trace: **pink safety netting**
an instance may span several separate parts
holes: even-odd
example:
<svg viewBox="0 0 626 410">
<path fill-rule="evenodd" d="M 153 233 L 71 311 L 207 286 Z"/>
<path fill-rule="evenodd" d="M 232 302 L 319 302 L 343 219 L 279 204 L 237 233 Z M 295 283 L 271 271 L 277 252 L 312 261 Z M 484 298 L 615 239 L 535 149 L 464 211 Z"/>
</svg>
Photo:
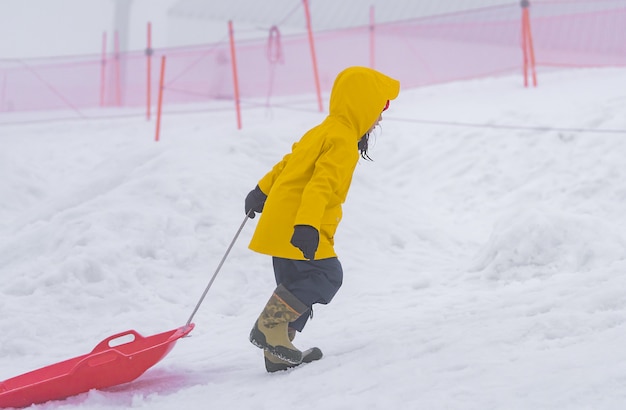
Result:
<svg viewBox="0 0 626 410">
<path fill-rule="evenodd" d="M 519 3 L 371 26 L 315 32 L 314 40 L 321 92 L 328 92 L 337 73 L 349 65 L 372 66 L 402 81 L 403 88 L 523 71 L 521 9 Z M 103 108 L 148 106 L 148 56 L 144 50 L 131 52 L 59 58 L 12 61 L 0 60 L 0 122 L 3 114 L 45 110 L 69 110 L 82 117 L 99 115 Z M 589 67 L 626 66 L 626 5 L 623 0 L 596 0 L 592 1 L 557 1 L 533 2 L 530 8 L 530 22 L 537 66 Z M 280 36 L 280 27 L 273 27 L 266 39 L 240 41 L 236 43 L 236 59 L 241 101 L 268 102 L 274 97 L 316 94 L 316 85 L 308 34 Z M 166 56 L 164 87 L 164 104 L 170 105 L 234 99 L 234 85 L 230 43 L 224 42 L 204 46 L 155 49 L 150 59 L 150 101 L 153 106 L 157 99 L 162 56 Z"/>
</svg>

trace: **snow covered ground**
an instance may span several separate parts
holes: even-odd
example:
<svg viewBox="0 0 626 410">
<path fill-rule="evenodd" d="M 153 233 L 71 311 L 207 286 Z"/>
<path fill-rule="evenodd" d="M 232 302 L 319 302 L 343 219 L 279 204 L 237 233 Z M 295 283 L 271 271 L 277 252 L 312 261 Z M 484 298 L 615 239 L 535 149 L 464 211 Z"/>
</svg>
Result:
<svg viewBox="0 0 626 410">
<path fill-rule="evenodd" d="M 133 383 L 32 407 L 38 409 L 435 409 L 623 409 L 626 404 L 626 131 L 626 69 L 585 69 L 541 74 L 538 89 L 523 89 L 519 75 L 405 90 L 385 114 L 371 153 L 375 161 L 359 163 L 335 242 L 345 271 L 344 285 L 331 305 L 315 308 L 315 317 L 295 342 L 298 347 L 320 346 L 326 355 L 321 361 L 287 372 L 267 375 L 261 353 L 246 340 L 251 326 L 274 288 L 270 259 L 246 249 L 257 220 L 249 220 L 194 320 L 196 327 L 169 355 Z M 89 352 L 105 337 L 133 328 L 146 337 L 184 325 L 243 219 L 243 197 L 303 132 L 323 119 L 321 113 L 275 108 L 243 111 L 244 130 L 236 131 L 233 112 L 170 114 L 164 118 L 161 142 L 153 142 L 154 123 L 137 118 L 3 125 L 0 130 L 0 380 Z"/>
</svg>

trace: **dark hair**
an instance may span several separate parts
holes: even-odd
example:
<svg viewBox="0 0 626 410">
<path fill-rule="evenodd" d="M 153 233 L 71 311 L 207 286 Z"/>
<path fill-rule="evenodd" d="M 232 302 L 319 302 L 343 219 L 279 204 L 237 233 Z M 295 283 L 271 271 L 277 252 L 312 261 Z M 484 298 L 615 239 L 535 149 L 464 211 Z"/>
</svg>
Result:
<svg viewBox="0 0 626 410">
<path fill-rule="evenodd" d="M 358 142 L 358 149 L 360 154 L 362 158 L 369 161 L 373 161 L 373 160 L 368 154 L 369 138 L 370 134 L 366 133 Z"/>
</svg>

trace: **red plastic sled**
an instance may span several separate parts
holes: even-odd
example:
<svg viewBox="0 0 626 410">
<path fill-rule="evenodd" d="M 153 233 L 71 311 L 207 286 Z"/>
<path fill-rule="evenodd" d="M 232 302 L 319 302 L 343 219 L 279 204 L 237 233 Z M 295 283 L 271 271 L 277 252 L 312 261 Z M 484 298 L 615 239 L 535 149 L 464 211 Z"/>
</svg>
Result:
<svg viewBox="0 0 626 410">
<path fill-rule="evenodd" d="M 91 353 L 35 370 L 7 380 L 0 382 L 0 408 L 13 407 L 24 407 L 43 402 L 62 399 L 94 389 L 101 389 L 129 382 L 137 378 L 167 355 L 174 346 L 177 340 L 191 332 L 194 327 L 194 323 L 173 330 L 148 337 L 142 336 L 132 329 L 109 337 L 98 344 Z M 122 342 L 128 338 L 133 338 L 128 342 Z M 115 341 L 123 344 L 115 345 Z"/>
</svg>

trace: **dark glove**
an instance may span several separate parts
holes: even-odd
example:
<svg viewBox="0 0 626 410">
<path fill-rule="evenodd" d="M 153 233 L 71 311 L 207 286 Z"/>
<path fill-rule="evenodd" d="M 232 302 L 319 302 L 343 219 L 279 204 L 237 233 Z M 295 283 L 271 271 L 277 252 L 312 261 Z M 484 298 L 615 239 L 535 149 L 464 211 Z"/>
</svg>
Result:
<svg viewBox="0 0 626 410">
<path fill-rule="evenodd" d="M 294 232 L 290 241 L 292 245 L 300 249 L 306 259 L 313 260 L 319 244 L 319 233 L 317 229 L 308 225 L 294 225 Z"/>
<path fill-rule="evenodd" d="M 255 212 L 260 214 L 263 210 L 267 195 L 262 192 L 258 185 L 246 196 L 245 203 L 245 212 L 249 218 L 254 219 L 256 215 L 255 216 Z"/>
</svg>

